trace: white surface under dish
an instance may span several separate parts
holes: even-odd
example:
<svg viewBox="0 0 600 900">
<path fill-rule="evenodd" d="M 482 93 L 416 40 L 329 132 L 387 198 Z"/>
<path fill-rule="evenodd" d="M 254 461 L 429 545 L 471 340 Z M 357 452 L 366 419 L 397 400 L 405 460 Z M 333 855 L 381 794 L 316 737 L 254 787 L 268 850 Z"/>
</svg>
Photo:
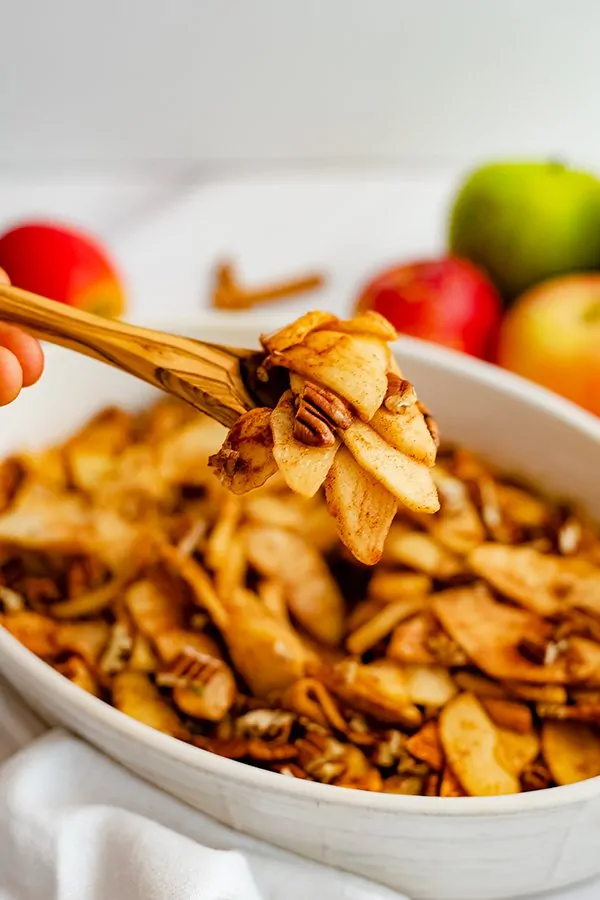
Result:
<svg viewBox="0 0 600 900">
<path fill-rule="evenodd" d="M 487 900 L 558 888 L 600 872 L 597 848 L 600 825 L 600 778 L 548 791 L 503 797 L 446 799 L 374 794 L 299 781 L 205 753 L 140 724 L 76 687 L 35 657 L 0 628 L 0 670 L 36 710 L 80 734 L 148 780 L 233 827 L 312 858 L 361 874 L 406 892 L 416 900 Z M 436 415 L 446 437 L 463 442 L 503 466 L 532 478 L 548 489 L 584 502 L 595 516 L 600 517 L 600 483 L 595 475 L 600 447 L 600 422 L 565 401 L 499 370 L 418 341 L 404 340 L 397 345 L 402 365 Z M 134 407 L 152 399 L 154 392 L 138 381 L 90 360 L 51 347 L 45 378 L 2 414 L 0 457 L 25 446 L 40 446 L 65 436 L 98 408 L 111 403 Z M 171 322 L 171 330 L 233 344 L 253 346 L 261 326 L 254 318 L 251 326 L 239 320 L 227 327 L 208 323 L 192 326 Z"/>
</svg>

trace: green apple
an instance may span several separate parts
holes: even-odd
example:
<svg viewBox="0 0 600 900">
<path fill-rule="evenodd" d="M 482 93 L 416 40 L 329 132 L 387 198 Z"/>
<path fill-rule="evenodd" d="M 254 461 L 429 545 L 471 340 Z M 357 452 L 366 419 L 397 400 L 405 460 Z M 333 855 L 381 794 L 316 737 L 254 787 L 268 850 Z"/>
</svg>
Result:
<svg viewBox="0 0 600 900">
<path fill-rule="evenodd" d="M 537 282 L 559 274 L 600 268 L 600 181 L 590 174 L 569 169 L 558 163 L 529 163 L 508 162 L 487 165 L 472 173 L 462 186 L 456 198 L 451 214 L 449 244 L 452 253 L 469 259 L 486 270 L 508 302 Z"/>
</svg>

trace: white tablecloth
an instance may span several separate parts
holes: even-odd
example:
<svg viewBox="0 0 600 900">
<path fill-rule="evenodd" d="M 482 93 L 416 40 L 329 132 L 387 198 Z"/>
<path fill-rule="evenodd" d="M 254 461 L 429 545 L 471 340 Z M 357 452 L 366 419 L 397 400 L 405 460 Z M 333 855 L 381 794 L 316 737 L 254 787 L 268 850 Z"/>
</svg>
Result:
<svg viewBox="0 0 600 900">
<path fill-rule="evenodd" d="M 229 829 L 144 782 L 79 739 L 57 728 L 44 733 L 44 727 L 0 680 L 0 900 L 246 900 L 304 900 L 309 897 L 331 900 L 407 900 L 398 894 L 364 880 L 297 857 Z"/>
</svg>

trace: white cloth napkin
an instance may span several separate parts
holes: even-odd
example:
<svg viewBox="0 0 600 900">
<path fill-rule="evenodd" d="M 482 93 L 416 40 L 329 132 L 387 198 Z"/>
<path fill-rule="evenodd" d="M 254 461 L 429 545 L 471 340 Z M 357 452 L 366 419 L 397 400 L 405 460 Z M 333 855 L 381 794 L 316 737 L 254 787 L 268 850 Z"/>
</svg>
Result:
<svg viewBox="0 0 600 900">
<path fill-rule="evenodd" d="M 80 740 L 57 728 L 42 735 L 44 727 L 13 692 L 0 680 L 0 900 L 280 900 L 307 900 L 408 900 L 397 893 L 357 877 L 310 862 L 229 829 L 149 785 Z"/>
</svg>

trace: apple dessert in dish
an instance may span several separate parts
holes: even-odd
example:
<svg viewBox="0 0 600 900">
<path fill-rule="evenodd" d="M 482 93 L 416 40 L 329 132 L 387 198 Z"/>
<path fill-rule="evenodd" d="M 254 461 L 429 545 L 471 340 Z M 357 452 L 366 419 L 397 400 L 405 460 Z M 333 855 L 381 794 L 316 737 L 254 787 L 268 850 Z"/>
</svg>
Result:
<svg viewBox="0 0 600 900">
<path fill-rule="evenodd" d="M 360 561 L 371 566 L 381 558 L 384 542 L 399 503 L 416 513 L 433 513 L 440 507 L 431 470 L 436 458 L 438 436 L 436 424 L 426 407 L 418 399 L 413 385 L 404 378 L 388 344 L 398 337 L 392 325 L 378 313 L 366 312 L 346 322 L 324 312 L 311 312 L 274 334 L 260 338 L 265 355 L 258 372 L 259 379 L 268 382 L 274 369 L 289 372 L 289 389 L 283 392 L 275 408 L 255 408 L 238 418 L 219 453 L 210 458 L 222 483 L 237 495 L 260 487 L 278 470 L 293 492 L 311 498 L 324 486 L 325 504 L 336 522 L 340 539 Z"/>
<path fill-rule="evenodd" d="M 379 457 L 358 455 L 347 431 L 368 427 L 381 438 L 372 420 L 397 393 L 389 392 L 389 357 L 381 357 L 379 393 L 364 410 L 366 423 L 352 406 L 351 419 L 327 396 L 327 415 L 321 418 L 323 390 L 298 369 L 303 351 L 285 357 L 292 369 L 292 390 L 269 415 L 273 441 L 254 445 L 250 455 L 269 450 L 274 460 L 256 467 L 272 476 L 255 489 L 235 494 L 219 481 L 206 460 L 216 454 L 222 481 L 237 486 L 253 468 L 226 467 L 246 452 L 222 427 L 178 402 L 164 400 L 139 414 L 108 408 L 62 444 L 0 462 L 0 624 L 19 641 L 79 687 L 147 725 L 210 752 L 292 777 L 363 790 L 445 797 L 508 794 L 566 784 L 600 774 L 600 537 L 584 515 L 492 470 L 466 449 L 441 447 L 435 467 L 411 453 L 435 485 L 441 509 L 434 513 L 401 501 L 380 478 Z M 330 475 L 340 455 L 346 466 L 393 496 L 393 510 L 380 561 L 372 568 L 356 560 L 347 530 L 348 517 L 331 516 L 332 497 L 357 497 L 346 472 Z M 304 443 L 295 468 L 282 435 L 323 433 L 328 430 L 323 446 Z M 381 531 L 360 514 L 362 499 L 353 514 L 377 554 Z M 427 448 L 429 431 L 407 387 L 408 407 Z M 328 468 L 302 464 L 314 450 L 332 455 Z M 288 482 L 296 470 L 315 490 L 293 491 Z M 312 345 L 332 341 L 328 329 L 315 331 Z M 380 465 L 385 465 L 394 445 L 390 439 Z M 285 354 L 289 347 L 271 346 L 271 354 Z"/>
</svg>

